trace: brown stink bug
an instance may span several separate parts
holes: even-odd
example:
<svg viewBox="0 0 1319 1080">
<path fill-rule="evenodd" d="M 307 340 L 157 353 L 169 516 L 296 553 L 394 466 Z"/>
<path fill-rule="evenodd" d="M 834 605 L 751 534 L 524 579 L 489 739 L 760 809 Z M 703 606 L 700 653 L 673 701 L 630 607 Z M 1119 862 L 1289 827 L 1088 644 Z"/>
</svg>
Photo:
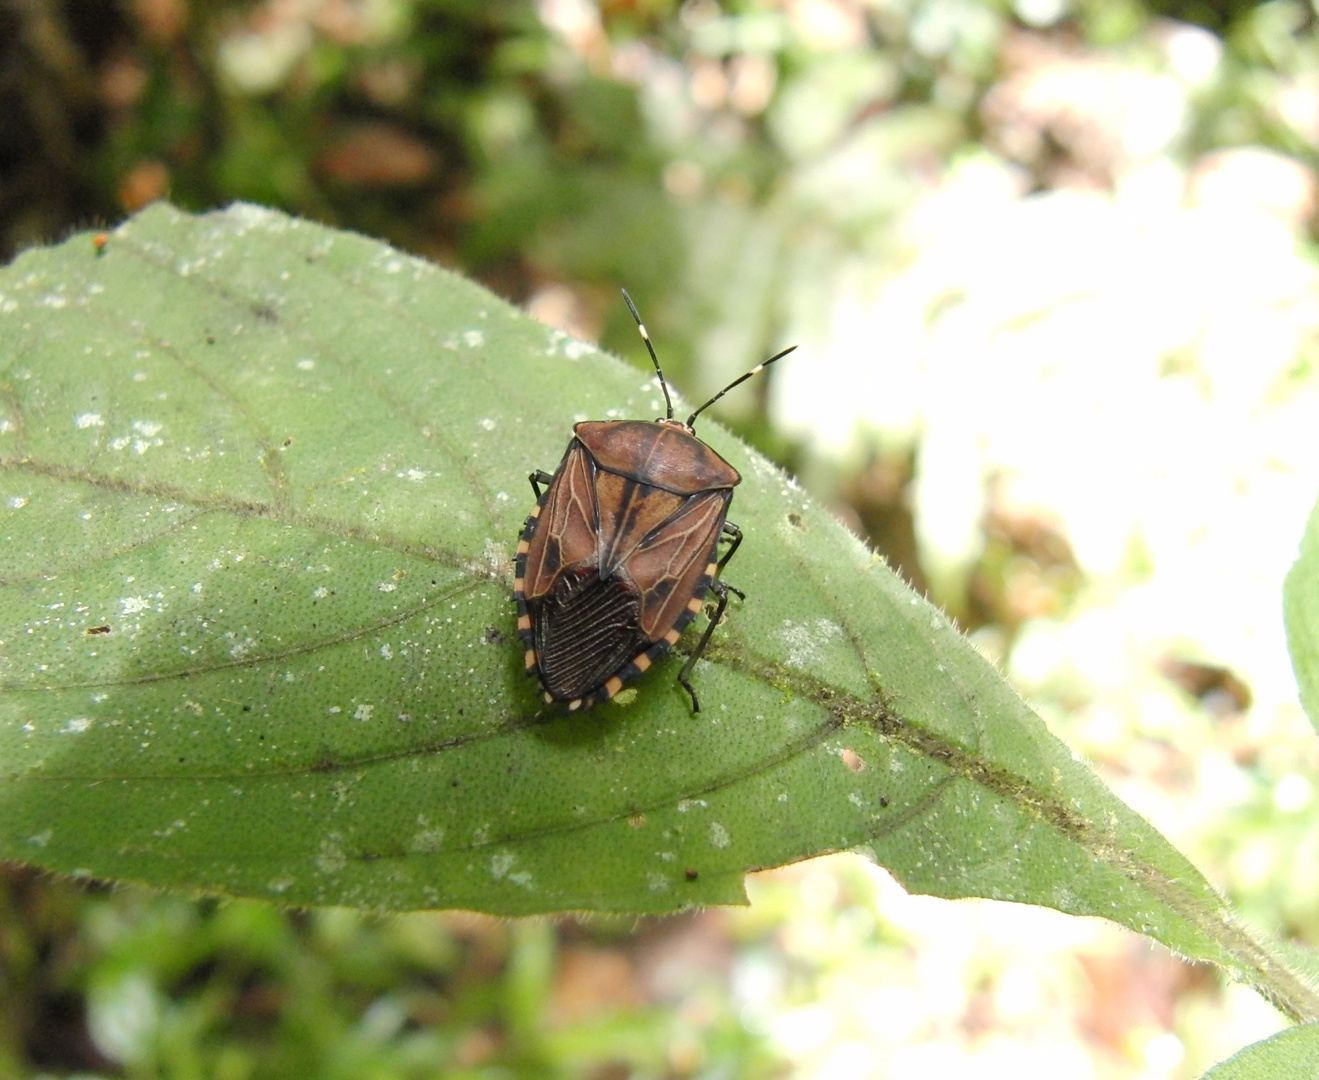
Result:
<svg viewBox="0 0 1319 1080">
<path fill-rule="evenodd" d="M 741 530 L 725 519 L 740 473 L 693 433 L 697 416 L 727 392 L 793 350 L 785 349 L 729 384 L 684 421 L 674 420 L 671 398 L 656 353 L 634 304 L 624 289 L 624 297 L 649 353 L 666 400 L 667 417 L 653 421 L 589 421 L 579 423 L 554 476 L 538 470 L 529 475 L 537 502 L 526 522 L 517 548 L 514 593 L 527 673 L 538 676 L 547 702 L 564 702 L 573 711 L 610 699 L 672 647 L 702 607 L 706 591 L 713 592 L 718 604 L 700 641 L 677 676 L 699 713 L 699 702 L 688 677 L 724 613 L 730 591 L 745 599 L 744 594 L 720 580 L 720 574 L 742 541 Z M 720 558 L 718 548 L 724 540 L 729 544 Z"/>
</svg>

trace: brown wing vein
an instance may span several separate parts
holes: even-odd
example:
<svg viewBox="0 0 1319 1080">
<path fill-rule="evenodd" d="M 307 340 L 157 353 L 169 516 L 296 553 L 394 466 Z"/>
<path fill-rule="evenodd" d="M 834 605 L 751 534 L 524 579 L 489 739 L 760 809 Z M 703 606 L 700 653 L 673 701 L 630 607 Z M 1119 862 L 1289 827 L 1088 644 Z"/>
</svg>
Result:
<svg viewBox="0 0 1319 1080">
<path fill-rule="evenodd" d="M 594 564 L 596 560 L 598 517 L 589 455 L 575 439 L 568 451 L 552 485 L 527 554 L 524 593 L 530 602 L 539 599 L 549 593 L 560 570 L 579 564 Z"/>
<path fill-rule="evenodd" d="M 718 537 L 731 496 L 731 491 L 721 490 L 690 496 L 681 509 L 656 529 L 626 557 L 624 566 L 629 576 L 642 587 L 641 627 L 651 641 L 657 640 L 680 619 L 689 601 L 696 596 Z"/>
</svg>

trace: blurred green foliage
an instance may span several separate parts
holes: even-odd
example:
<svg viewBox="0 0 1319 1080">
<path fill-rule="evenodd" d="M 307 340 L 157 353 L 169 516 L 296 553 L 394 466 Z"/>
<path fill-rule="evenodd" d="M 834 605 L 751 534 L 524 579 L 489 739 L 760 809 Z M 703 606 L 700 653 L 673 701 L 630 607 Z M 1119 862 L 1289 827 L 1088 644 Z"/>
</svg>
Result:
<svg viewBox="0 0 1319 1080">
<path fill-rule="evenodd" d="M 615 296 L 620 283 L 636 295 L 676 380 L 695 396 L 765 355 L 791 322 L 806 328 L 846 255 L 883 263 L 903 256 L 892 228 L 945 166 L 989 150 L 1038 191 L 1067 182 L 1108 190 L 1112 166 L 1058 116 L 1003 116 L 990 106 L 1024 47 L 1118 59 L 1130 67 L 1161 70 L 1160 43 L 1178 22 L 1198 24 L 1223 58 L 1195 88 L 1171 153 L 1184 164 L 1216 148 L 1255 143 L 1315 164 L 1315 133 L 1307 110 L 1319 70 L 1314 10 L 1298 0 L 1255 3 L 1200 0 L 906 0 L 772 2 L 365 0 L 305 4 L 57 1 L 0 6 L 0 258 L 165 197 L 196 211 L 244 198 L 374 235 L 457 268 L 517 302 L 544 301 L 568 325 L 632 356 L 635 334 Z M 552 987 L 568 984 L 563 957 L 634 956 L 688 924 L 515 924 L 427 914 L 384 921 L 342 910 L 301 913 L 77 885 L 11 869 L 0 874 L 0 1076 L 301 1077 L 752 1077 L 781 1075 L 763 1037 L 742 1026 L 721 966 L 682 992 L 548 1021 Z M 909 452 L 879 449 L 857 473 L 834 477 L 758 416 L 738 417 L 740 432 L 804 472 L 918 584 L 923 581 L 907 500 Z M 1282 760 L 1248 800 L 1236 857 L 1252 861 L 1244 907 L 1267 925 L 1314 934 L 1311 893 L 1261 871 L 1260 845 L 1312 846 L 1316 828 L 1275 798 Z M 1065 607 L 1076 588 L 1075 561 L 1047 541 L 994 530 L 966 596 L 949 598 L 972 626 L 1016 626 L 1006 595 L 1008 570 L 1055 579 L 1056 603 Z M 772 948 L 774 923 L 752 945 Z"/>
<path fill-rule="evenodd" d="M 199 901 L 126 889 L 56 886 L 24 871 L 6 873 L 0 895 L 0 1070 L 5 1077 L 83 1075 L 253 1080 L 452 1077 L 473 1080 L 508 1077 L 713 1075 L 754 1078 L 774 1076 L 772 1061 L 743 1029 L 724 994 L 690 979 L 685 1001 L 648 1006 L 633 993 L 637 967 L 690 929 L 690 918 L 643 925 L 536 920 L 508 923 L 473 915 L 421 914 L 380 918 L 341 909 L 289 912 L 262 903 Z"/>
<path fill-rule="evenodd" d="M 1270 3 L 900 0 L 853 3 L 578 2 L 371 0 L 295 5 L 134 0 L 122 3 L 58 3 L 0 8 L 0 256 L 96 222 L 113 222 L 154 197 L 197 211 L 243 198 L 372 235 L 453 266 L 518 302 L 546 283 L 567 281 L 593 299 L 586 326 L 608 321 L 612 344 L 631 346 L 628 322 L 615 308 L 619 281 L 644 298 L 658 336 L 679 356 L 697 350 L 703 334 L 748 339 L 725 363 L 730 369 L 764 348 L 778 327 L 767 296 L 792 260 L 829 257 L 819 243 L 885 245 L 883 226 L 908 207 L 942 160 L 1002 135 L 983 109 L 986 94 L 1005 74 L 1005 49 L 1023 33 L 1064 51 L 1100 47 L 1150 59 L 1164 17 L 1201 23 L 1222 34 L 1228 60 L 1202 94 L 1182 152 L 1188 159 L 1214 146 L 1252 142 L 1313 156 L 1311 141 L 1279 109 L 1280 93 L 1319 67 L 1311 8 L 1297 0 Z M 1046 129 L 1027 148 L 997 145 L 1047 188 L 1065 160 L 1089 169 L 1062 132 Z M 728 297 L 730 269 L 767 278 Z"/>
</svg>

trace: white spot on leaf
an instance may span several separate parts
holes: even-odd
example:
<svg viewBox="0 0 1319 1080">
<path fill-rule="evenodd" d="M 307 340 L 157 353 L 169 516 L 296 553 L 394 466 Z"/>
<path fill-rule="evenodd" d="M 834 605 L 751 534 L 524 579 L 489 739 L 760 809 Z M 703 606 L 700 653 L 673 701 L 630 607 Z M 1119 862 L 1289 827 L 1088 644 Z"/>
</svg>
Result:
<svg viewBox="0 0 1319 1080">
<path fill-rule="evenodd" d="M 824 650 L 834 641 L 842 637 L 843 629 L 827 618 L 819 618 L 807 624 L 796 624 L 786 619 L 781 635 L 788 648 L 787 664 L 798 669 L 810 670 L 821 664 Z"/>
<path fill-rule="evenodd" d="M 433 827 L 420 830 L 412 835 L 408 842 L 408 850 L 413 853 L 424 854 L 438 853 L 441 849 L 444 835 L 444 829 L 439 827 Z"/>
</svg>

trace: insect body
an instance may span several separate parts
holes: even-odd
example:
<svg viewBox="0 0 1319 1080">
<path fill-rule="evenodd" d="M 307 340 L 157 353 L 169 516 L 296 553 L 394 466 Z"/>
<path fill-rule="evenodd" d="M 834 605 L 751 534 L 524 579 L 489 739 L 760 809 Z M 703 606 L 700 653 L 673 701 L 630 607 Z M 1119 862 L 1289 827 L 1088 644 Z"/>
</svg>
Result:
<svg viewBox="0 0 1319 1080">
<path fill-rule="evenodd" d="M 725 611 L 729 592 L 745 595 L 720 580 L 720 574 L 742 540 L 739 528 L 725 519 L 740 473 L 693 433 L 695 418 L 726 392 L 793 350 L 787 348 L 731 383 L 684 421 L 675 420 L 668 388 L 649 337 L 626 290 L 623 295 L 647 347 L 666 398 L 667 416 L 654 421 L 589 421 L 577 424 L 564 457 L 553 476 L 537 470 L 529 478 L 538 503 L 527 519 L 517 548 L 514 594 L 527 673 L 538 676 L 547 702 L 565 702 L 572 711 L 609 699 L 669 650 L 701 609 L 706 592 L 713 592 L 718 604 L 702 638 L 677 677 L 699 712 L 698 698 L 688 678 Z M 719 544 L 729 544 L 720 557 Z"/>
</svg>

